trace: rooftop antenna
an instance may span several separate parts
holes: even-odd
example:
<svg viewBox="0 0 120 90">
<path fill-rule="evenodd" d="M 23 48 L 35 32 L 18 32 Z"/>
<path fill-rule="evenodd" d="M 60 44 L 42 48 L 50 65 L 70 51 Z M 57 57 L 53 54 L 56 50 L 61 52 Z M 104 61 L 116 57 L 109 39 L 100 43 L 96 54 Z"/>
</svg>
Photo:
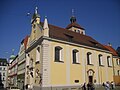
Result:
<svg viewBox="0 0 120 90">
<path fill-rule="evenodd" d="M 74 9 L 72 9 L 72 16 L 74 16 Z"/>
<path fill-rule="evenodd" d="M 12 55 L 14 55 L 14 49 L 12 49 Z"/>
<path fill-rule="evenodd" d="M 35 10 L 35 14 L 39 13 L 38 12 L 38 7 L 36 7 Z"/>
</svg>

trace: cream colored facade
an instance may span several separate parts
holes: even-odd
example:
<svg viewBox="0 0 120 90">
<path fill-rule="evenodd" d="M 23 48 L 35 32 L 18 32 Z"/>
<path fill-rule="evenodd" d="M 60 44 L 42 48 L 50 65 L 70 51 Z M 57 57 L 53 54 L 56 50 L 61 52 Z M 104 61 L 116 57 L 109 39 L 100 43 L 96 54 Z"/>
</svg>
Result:
<svg viewBox="0 0 120 90">
<path fill-rule="evenodd" d="M 113 67 L 114 75 L 114 81 L 116 85 L 120 85 L 120 57 L 116 56 L 113 57 L 113 61 L 114 69 Z"/>
<path fill-rule="evenodd" d="M 53 38 L 49 37 L 50 28 L 49 27 L 47 20 L 47 18 L 45 18 L 44 24 L 40 23 L 40 16 L 37 14 L 39 13 L 35 13 L 36 18 L 33 18 L 32 23 L 32 29 L 30 37 L 28 41 L 26 53 L 26 76 L 25 85 L 28 85 L 28 88 L 33 88 L 31 89 L 37 90 L 37 88 L 43 88 L 43 90 L 50 90 L 50 88 L 55 88 L 58 90 L 64 90 L 62 89 L 69 90 L 64 88 L 68 87 L 74 87 L 75 90 L 77 90 L 84 82 L 89 83 L 87 82 L 92 82 L 97 85 L 101 84 L 104 82 L 109 81 L 113 81 L 113 72 L 112 57 L 112 53 L 107 50 L 100 49 L 88 46 L 66 41 Z M 60 55 L 60 61 L 58 62 L 55 61 L 55 49 L 56 47 L 60 47 L 61 48 Z M 72 54 L 73 50 L 77 50 L 77 63 L 73 63 L 73 56 Z M 87 54 L 90 53 L 90 63 L 88 66 L 87 58 Z M 99 65 L 99 55 L 101 55 L 101 65 Z M 109 67 L 108 64 L 108 62 L 109 63 Z M 109 62 L 108 61 L 109 58 Z"/>
</svg>

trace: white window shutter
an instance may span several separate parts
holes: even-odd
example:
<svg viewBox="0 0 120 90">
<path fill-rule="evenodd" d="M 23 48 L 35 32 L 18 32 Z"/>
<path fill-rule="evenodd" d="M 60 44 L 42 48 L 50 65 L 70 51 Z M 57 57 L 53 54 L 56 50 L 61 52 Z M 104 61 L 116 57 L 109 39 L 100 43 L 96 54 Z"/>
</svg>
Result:
<svg viewBox="0 0 120 90">
<path fill-rule="evenodd" d="M 110 58 L 109 57 L 110 61 L 110 66 L 112 66 L 112 59 Z"/>
<path fill-rule="evenodd" d="M 76 63 L 80 63 L 80 61 L 79 52 L 76 52 Z"/>
<path fill-rule="evenodd" d="M 29 66 L 30 59 L 29 54 L 26 54 L 26 65 Z"/>
<path fill-rule="evenodd" d="M 39 46 L 36 50 L 36 62 L 40 62 L 40 49 Z"/>
<path fill-rule="evenodd" d="M 102 66 L 103 64 L 102 55 L 101 57 L 100 55 L 100 60 Z"/>
<path fill-rule="evenodd" d="M 60 53 L 60 61 L 62 61 L 63 63 L 64 59 L 63 48 L 62 50 L 61 48 Z"/>
<path fill-rule="evenodd" d="M 92 63 L 92 56 L 93 55 L 89 54 L 89 61 L 91 65 Z"/>
</svg>

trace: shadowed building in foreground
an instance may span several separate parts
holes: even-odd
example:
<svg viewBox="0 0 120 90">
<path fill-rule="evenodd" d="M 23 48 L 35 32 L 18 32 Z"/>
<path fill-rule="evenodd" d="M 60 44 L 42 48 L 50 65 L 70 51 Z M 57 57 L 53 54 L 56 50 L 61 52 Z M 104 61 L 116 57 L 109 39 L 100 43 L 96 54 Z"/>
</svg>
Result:
<svg viewBox="0 0 120 90">
<path fill-rule="evenodd" d="M 7 59 L 3 58 L 0 58 L 0 85 L 4 84 L 3 85 L 3 87 L 6 88 L 7 86 Z"/>
</svg>

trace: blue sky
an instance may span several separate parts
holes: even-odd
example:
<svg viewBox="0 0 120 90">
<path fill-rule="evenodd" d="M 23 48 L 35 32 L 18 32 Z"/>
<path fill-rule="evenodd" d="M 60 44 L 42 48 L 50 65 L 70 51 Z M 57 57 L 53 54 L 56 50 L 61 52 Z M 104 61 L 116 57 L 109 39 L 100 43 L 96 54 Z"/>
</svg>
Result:
<svg viewBox="0 0 120 90">
<path fill-rule="evenodd" d="M 44 21 L 44 17 L 47 16 L 49 23 L 51 24 L 65 28 L 70 22 L 69 20 L 71 16 L 71 12 L 73 8 L 75 12 L 76 13 L 74 13 L 77 19 L 77 23 L 78 23 L 85 28 L 86 34 L 92 37 L 98 41 L 103 44 L 106 44 L 110 42 L 115 49 L 119 46 L 120 46 L 120 0 L 0 0 L 0 57 L 8 58 L 12 52 L 13 47 L 16 50 L 14 51 L 15 55 L 18 53 L 20 45 L 20 43 L 25 36 L 30 34 L 31 30 L 31 26 L 30 22 L 31 16 L 27 16 L 27 14 L 28 12 L 33 13 L 36 6 L 38 6 L 38 11 L 41 17 L 41 21 Z"/>
</svg>

